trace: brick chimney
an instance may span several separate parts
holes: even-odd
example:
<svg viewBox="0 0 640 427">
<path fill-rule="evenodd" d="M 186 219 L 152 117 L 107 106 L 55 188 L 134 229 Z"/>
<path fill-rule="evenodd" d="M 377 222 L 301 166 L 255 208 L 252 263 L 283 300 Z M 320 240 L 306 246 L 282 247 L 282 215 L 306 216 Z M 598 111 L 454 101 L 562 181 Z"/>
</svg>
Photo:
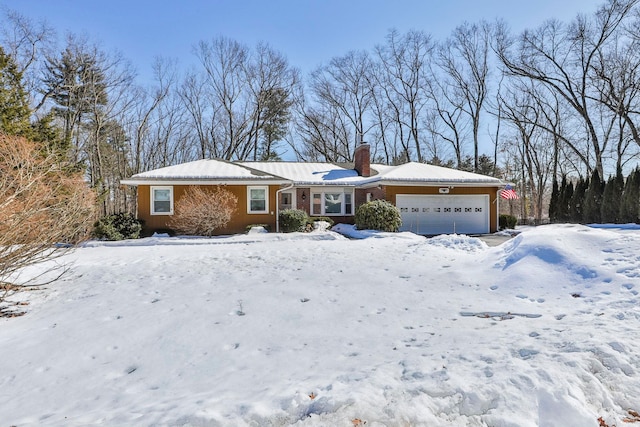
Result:
<svg viewBox="0 0 640 427">
<path fill-rule="evenodd" d="M 365 143 L 360 143 L 356 148 L 354 154 L 354 168 L 358 173 L 359 176 L 368 177 L 370 176 L 370 145 Z"/>
</svg>

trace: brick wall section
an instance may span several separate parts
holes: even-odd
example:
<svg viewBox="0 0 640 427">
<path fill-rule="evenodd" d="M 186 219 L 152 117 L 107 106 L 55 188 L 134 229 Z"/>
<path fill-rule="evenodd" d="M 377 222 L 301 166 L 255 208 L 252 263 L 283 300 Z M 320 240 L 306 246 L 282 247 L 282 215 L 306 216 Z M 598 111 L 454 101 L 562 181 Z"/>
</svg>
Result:
<svg viewBox="0 0 640 427">
<path fill-rule="evenodd" d="M 310 200 L 311 194 L 309 188 L 296 188 L 296 205 L 297 209 L 302 210 L 310 214 Z M 305 198 L 303 201 L 303 194 L 304 193 Z"/>
<path fill-rule="evenodd" d="M 355 206 L 356 208 L 362 204 L 367 202 L 367 193 L 371 193 L 371 201 L 376 200 L 386 200 L 386 194 L 385 187 L 380 188 L 374 187 L 375 188 L 363 189 L 355 189 Z"/>
</svg>

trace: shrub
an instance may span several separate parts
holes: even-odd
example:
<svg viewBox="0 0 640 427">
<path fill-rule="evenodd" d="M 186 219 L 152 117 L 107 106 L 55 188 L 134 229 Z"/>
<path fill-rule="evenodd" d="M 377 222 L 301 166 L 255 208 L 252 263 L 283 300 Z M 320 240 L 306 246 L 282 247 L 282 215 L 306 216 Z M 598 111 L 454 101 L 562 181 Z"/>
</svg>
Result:
<svg viewBox="0 0 640 427">
<path fill-rule="evenodd" d="M 355 222 L 358 229 L 367 229 L 392 232 L 397 232 L 402 223 L 400 212 L 397 207 L 385 200 L 375 200 L 363 204 L 358 207 L 355 216 Z"/>
<path fill-rule="evenodd" d="M 116 213 L 118 214 L 109 215 L 102 218 L 97 221 L 94 226 L 94 235 L 100 239 L 111 240 L 113 241 L 127 239 L 139 239 L 142 228 L 142 222 L 129 213 Z"/>
<path fill-rule="evenodd" d="M 303 210 L 295 209 L 286 209 L 281 211 L 279 215 L 280 231 L 287 233 L 288 232 L 301 232 L 305 231 L 308 219 L 307 213 Z"/>
<path fill-rule="evenodd" d="M 499 217 L 499 227 L 501 230 L 508 229 L 514 229 L 516 226 L 517 222 L 517 218 L 514 216 L 503 214 L 502 213 Z"/>
<path fill-rule="evenodd" d="M 176 213 L 173 219 L 169 222 L 170 227 L 181 233 L 189 235 L 211 236 L 215 234 L 216 230 L 225 227 L 230 221 L 237 208 L 237 198 L 234 194 L 220 186 L 215 187 L 213 190 L 203 187 L 196 186 L 188 188 L 180 199 L 176 201 L 175 206 Z"/>
<path fill-rule="evenodd" d="M 72 170 L 54 154 L 49 155 L 41 144 L 19 137 L 6 135 L 0 131 L 0 286 L 5 286 L 4 290 L 0 289 L 0 316 L 18 316 L 23 311 L 13 312 L 14 304 L 7 301 L 14 291 L 28 283 L 32 286 L 42 285 L 50 276 L 45 273 L 55 271 L 57 278 L 67 270 L 66 263 L 51 263 L 43 265 L 38 274 L 29 279 L 17 274 L 21 269 L 62 255 L 70 248 L 89 237 L 95 218 L 95 194 L 87 185 L 82 174 Z M 12 280 L 20 280 L 17 284 L 8 283 Z"/>
</svg>

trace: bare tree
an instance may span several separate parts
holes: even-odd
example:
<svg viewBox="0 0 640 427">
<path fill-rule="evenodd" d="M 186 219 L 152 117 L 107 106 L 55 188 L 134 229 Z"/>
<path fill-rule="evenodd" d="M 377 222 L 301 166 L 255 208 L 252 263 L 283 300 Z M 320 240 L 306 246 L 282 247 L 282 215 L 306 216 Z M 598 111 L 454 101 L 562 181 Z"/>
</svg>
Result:
<svg viewBox="0 0 640 427">
<path fill-rule="evenodd" d="M 375 75 L 378 96 L 382 95 L 384 101 L 378 101 L 379 106 L 385 104 L 388 116 L 391 120 L 387 128 L 399 142 L 402 148 L 402 153 L 398 153 L 402 160 L 407 161 L 413 159 L 412 152 L 415 152 L 415 157 L 420 163 L 425 160 L 422 154 L 422 147 L 423 139 L 422 132 L 425 128 L 424 120 L 427 116 L 426 111 L 429 101 L 426 89 L 427 70 L 432 59 L 434 44 L 430 36 L 423 32 L 411 31 L 404 35 L 400 35 L 397 31 L 393 30 L 388 33 L 386 44 L 375 48 L 376 57 L 380 64 L 380 68 Z"/>
<path fill-rule="evenodd" d="M 474 171 L 478 171 L 479 147 L 479 133 L 481 117 L 488 90 L 490 39 L 493 30 L 488 23 L 483 21 L 478 24 L 465 23 L 455 29 L 450 37 L 438 49 L 437 63 L 444 72 L 446 77 L 446 88 L 443 92 L 447 94 L 447 98 L 454 107 L 459 109 L 467 115 L 471 123 L 471 133 L 473 138 L 474 154 Z M 451 128 L 451 118 L 447 121 Z"/>
<path fill-rule="evenodd" d="M 276 142 L 283 138 L 290 120 L 290 110 L 293 103 L 293 95 L 296 88 L 300 83 L 299 71 L 289 66 L 288 62 L 284 56 L 267 45 L 259 43 L 245 70 L 245 76 L 250 94 L 252 123 L 250 127 L 248 138 L 250 143 L 246 145 L 238 157 L 247 159 L 252 151 L 254 160 L 267 160 L 271 158 L 279 158 L 278 153 L 274 150 Z"/>
<path fill-rule="evenodd" d="M 223 37 L 217 37 L 210 42 L 200 41 L 195 52 L 204 70 L 202 74 L 193 73 L 187 76 L 180 93 L 193 121 L 199 143 L 201 158 L 214 157 L 231 160 L 263 157 L 259 141 L 272 138 L 269 145 L 273 147 L 274 137 L 281 137 L 289 117 L 289 109 L 292 103 L 293 87 L 298 84 L 298 72 L 290 67 L 284 56 L 263 44 L 259 44 L 254 52 L 236 41 Z"/>
<path fill-rule="evenodd" d="M 523 217 L 533 216 L 537 224 L 542 221 L 546 191 L 553 171 L 554 149 L 553 139 L 551 135 L 543 130 L 539 124 L 544 121 L 541 105 L 534 98 L 535 90 L 526 90 L 518 85 L 505 91 L 506 93 L 499 99 L 503 118 L 513 125 L 515 136 L 506 143 L 505 151 L 515 151 L 519 159 L 521 181 L 522 185 L 523 207 L 532 208 L 522 213 Z"/>
<path fill-rule="evenodd" d="M 595 96 L 591 79 L 599 53 L 620 27 L 622 22 L 630 13 L 637 0 L 610 0 L 597 11 L 593 19 L 580 15 L 568 26 L 556 21 L 549 21 L 534 31 L 526 31 L 520 36 L 518 49 L 513 52 L 511 44 L 503 31 L 498 38 L 497 52 L 501 61 L 512 75 L 539 81 L 561 97 L 580 118 L 586 132 L 585 137 L 590 141 L 590 153 L 593 157 L 596 169 L 603 177 L 603 155 L 606 151 L 608 140 L 605 132 L 597 124 L 598 117 L 593 100 Z M 564 141 L 577 155 L 581 150 L 565 137 Z M 591 167 L 587 156 L 585 165 L 589 171 Z"/>
<path fill-rule="evenodd" d="M 43 62 L 46 56 L 52 52 L 55 41 L 55 31 L 45 22 L 35 23 L 29 18 L 15 11 L 3 9 L 5 21 L 0 27 L 2 39 L 0 43 L 8 54 L 19 64 L 19 71 L 23 76 L 23 85 L 32 97 L 31 101 L 36 112 L 43 106 L 46 100 L 46 96 L 36 98 L 40 84 L 40 74 Z"/>
</svg>

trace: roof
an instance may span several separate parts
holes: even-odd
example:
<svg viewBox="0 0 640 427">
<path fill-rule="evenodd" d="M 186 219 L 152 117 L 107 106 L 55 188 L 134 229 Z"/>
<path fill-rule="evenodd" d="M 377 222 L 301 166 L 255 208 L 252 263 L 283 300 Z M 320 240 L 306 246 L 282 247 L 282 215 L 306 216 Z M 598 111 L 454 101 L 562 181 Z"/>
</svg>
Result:
<svg viewBox="0 0 640 427">
<path fill-rule="evenodd" d="M 481 184 L 493 186 L 500 186 L 504 185 L 500 179 L 488 176 L 454 169 L 422 163 L 410 162 L 396 166 L 378 165 L 376 164 L 370 167 L 378 169 L 381 182 L 406 183 L 460 184 Z"/>
<path fill-rule="evenodd" d="M 369 178 L 359 176 L 356 170 L 346 168 L 330 163 L 308 162 L 240 162 L 241 165 L 266 172 L 286 179 L 293 182 L 298 185 L 330 185 L 351 186 L 360 185 L 372 180 Z"/>
<path fill-rule="evenodd" d="M 233 162 L 211 159 L 205 159 L 157 169 L 133 175 L 130 179 L 121 181 L 127 185 L 171 184 L 236 183 L 289 184 L 311 186 L 364 186 L 380 184 L 395 185 L 471 185 L 502 186 L 503 182 L 497 178 L 428 164 L 411 162 L 395 166 L 371 164 L 372 176 L 368 177 L 359 176 L 356 170 L 330 163 L 308 162 Z"/>
<path fill-rule="evenodd" d="M 121 181 L 123 184 L 134 185 L 153 183 L 166 183 L 177 182 L 185 184 L 198 183 L 203 181 L 212 182 L 226 182 L 230 181 L 251 182 L 259 182 L 276 181 L 279 183 L 287 183 L 286 179 L 236 163 L 214 159 L 203 159 L 153 170 L 133 175 L 130 179 Z"/>
</svg>

